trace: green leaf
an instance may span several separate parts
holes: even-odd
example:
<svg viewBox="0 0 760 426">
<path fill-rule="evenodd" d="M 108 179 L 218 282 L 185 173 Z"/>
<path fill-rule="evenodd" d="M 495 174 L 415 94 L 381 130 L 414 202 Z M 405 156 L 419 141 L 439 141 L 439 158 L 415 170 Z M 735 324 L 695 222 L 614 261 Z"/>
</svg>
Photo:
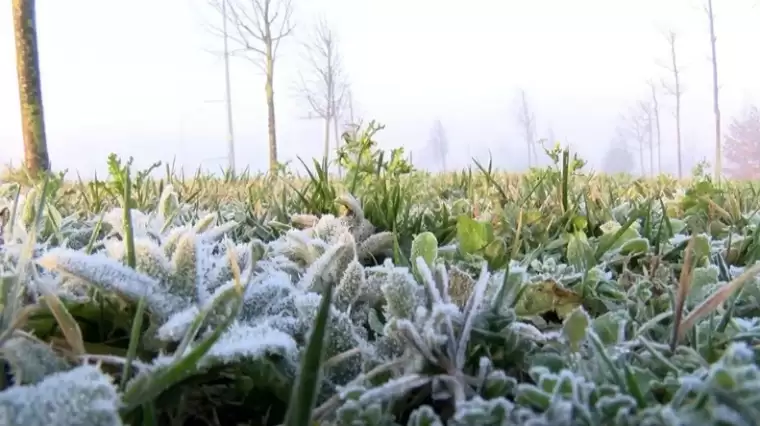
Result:
<svg viewBox="0 0 760 426">
<path fill-rule="evenodd" d="M 548 409 L 551 403 L 551 394 L 539 389 L 532 385 L 522 385 L 518 387 L 518 392 L 516 400 L 518 404 L 531 406 L 541 411 L 544 411 Z"/>
<path fill-rule="evenodd" d="M 593 328 L 602 342 L 606 345 L 612 345 L 621 343 L 624 338 L 624 330 L 629 318 L 627 312 L 622 310 L 615 311 L 611 311 L 595 318 L 592 323 Z"/>
<path fill-rule="evenodd" d="M 465 215 L 459 215 L 457 221 L 457 238 L 460 248 L 464 253 L 471 254 L 477 253 L 488 245 L 492 239 L 492 235 L 493 231 L 489 223 L 478 221 Z"/>
<path fill-rule="evenodd" d="M 617 233 L 622 227 L 617 221 L 610 221 L 600 226 L 600 228 L 603 233 L 599 240 L 599 245 L 605 247 L 609 244 L 608 250 L 614 250 L 619 248 L 627 242 L 633 239 L 641 237 L 639 233 L 634 226 L 630 226 L 622 232 L 620 236 L 615 239 Z"/>
<path fill-rule="evenodd" d="M 486 246 L 484 252 L 484 256 L 488 262 L 488 265 L 491 270 L 495 270 L 500 269 L 505 266 L 507 261 L 505 241 L 501 240 L 494 240 Z"/>
<path fill-rule="evenodd" d="M 709 256 L 711 250 L 709 237 L 705 234 L 699 234 L 695 236 L 695 240 L 693 248 L 694 252 L 694 258 L 699 265 L 705 257 Z"/>
<path fill-rule="evenodd" d="M 568 262 L 579 270 L 585 270 L 589 261 L 592 261 L 593 251 L 589 244 L 587 237 L 583 232 L 575 232 L 569 236 L 566 251 L 566 255 Z"/>
<path fill-rule="evenodd" d="M 588 224 L 588 221 L 586 217 L 582 216 L 574 216 L 572 220 L 573 230 L 577 232 L 579 231 L 583 231 L 587 228 Z"/>
<path fill-rule="evenodd" d="M 578 307 L 572 311 L 563 324 L 562 333 L 567 340 L 572 351 L 576 351 L 580 348 L 580 344 L 584 341 L 587 335 L 587 331 L 590 324 L 590 318 L 582 306 Z"/>
<path fill-rule="evenodd" d="M 686 228 L 686 222 L 680 219 L 673 218 L 669 218 L 670 223 L 672 231 L 674 235 L 678 234 Z"/>
<path fill-rule="evenodd" d="M 322 359 L 324 355 L 324 347 L 328 332 L 328 324 L 333 292 L 333 285 L 328 285 L 326 289 L 322 294 L 322 298 L 312 331 L 301 361 L 299 376 L 294 386 L 285 420 L 283 426 L 311 426 L 312 413 L 317 399 L 321 377 Z"/>
<path fill-rule="evenodd" d="M 624 255 L 645 253 L 649 251 L 650 245 L 648 240 L 644 238 L 634 238 L 624 243 L 620 248 L 620 253 Z"/>
<path fill-rule="evenodd" d="M 209 311 L 217 311 L 223 306 L 232 305 L 230 309 L 225 309 L 227 315 L 223 322 L 217 325 L 212 332 L 197 343 L 194 348 L 168 365 L 160 367 L 151 374 L 138 375 L 135 379 L 129 382 L 122 396 L 123 406 L 120 411 L 125 416 L 142 406 L 156 399 L 167 390 L 181 381 L 193 375 L 197 370 L 198 363 L 234 321 L 237 317 L 242 305 L 242 289 L 235 287 L 231 287 L 222 294 L 216 297 L 212 304 L 205 309 Z"/>
<path fill-rule="evenodd" d="M 411 262 L 414 275 L 418 274 L 416 263 L 416 259 L 421 256 L 432 271 L 438 252 L 438 242 L 435 236 L 432 232 L 424 232 L 417 235 L 417 236 L 413 241 L 411 247 Z"/>
</svg>

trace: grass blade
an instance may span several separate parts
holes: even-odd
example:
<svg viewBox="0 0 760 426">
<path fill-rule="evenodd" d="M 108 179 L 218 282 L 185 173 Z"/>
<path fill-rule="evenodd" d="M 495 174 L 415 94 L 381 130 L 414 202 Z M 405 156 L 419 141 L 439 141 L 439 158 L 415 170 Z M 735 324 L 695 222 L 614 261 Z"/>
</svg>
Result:
<svg viewBox="0 0 760 426">
<path fill-rule="evenodd" d="M 313 329 L 301 362 L 298 380 L 295 384 L 284 424 L 284 426 L 311 426 L 312 413 L 316 403 L 316 399 L 321 378 L 322 359 L 324 355 L 324 342 L 329 331 L 327 327 L 331 306 L 331 302 L 333 291 L 333 285 L 329 285 L 322 294 L 322 298 Z"/>
</svg>

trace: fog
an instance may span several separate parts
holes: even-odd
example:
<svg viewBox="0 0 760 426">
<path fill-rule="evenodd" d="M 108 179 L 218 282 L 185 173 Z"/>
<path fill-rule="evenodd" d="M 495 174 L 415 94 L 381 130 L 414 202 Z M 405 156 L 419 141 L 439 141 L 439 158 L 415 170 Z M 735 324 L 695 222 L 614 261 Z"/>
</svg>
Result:
<svg viewBox="0 0 760 426">
<path fill-rule="evenodd" d="M 299 45 L 318 17 L 324 17 L 338 36 L 338 47 L 351 85 L 357 118 L 378 121 L 387 127 L 376 136 L 382 148 L 402 147 L 413 152 L 416 166 L 436 169 L 442 166 L 425 151 L 435 119 L 443 123 L 449 144 L 447 168 L 465 167 L 473 157 L 484 161 L 491 153 L 495 166 L 519 172 L 527 167 L 527 149 L 519 119 L 519 90 L 524 90 L 536 121 L 536 140 L 554 134 L 556 139 L 573 147 L 596 169 L 601 169 L 622 117 L 639 101 L 651 99 L 648 79 L 656 82 L 660 104 L 663 170 L 676 172 L 674 102 L 659 82 L 669 80 L 670 49 L 663 32 L 675 31 L 683 86 L 682 123 L 684 171 L 703 159 L 712 160 L 714 140 L 708 20 L 701 1 L 543 0 L 473 0 L 465 3 L 451 0 L 293 0 L 295 33 L 283 41 L 275 67 L 275 94 L 280 162 L 322 155 L 323 123 L 305 118 L 309 110 L 295 89 L 301 73 L 306 72 Z M 104 172 L 108 153 L 134 157 L 140 168 L 161 159 L 192 170 L 199 166 L 215 169 L 226 164 L 226 117 L 221 39 L 208 28 L 219 25 L 220 15 L 203 0 L 135 0 L 127 2 L 37 0 L 40 61 L 49 152 L 54 170 L 73 169 L 85 176 Z M 760 24 L 760 5 L 751 0 L 714 0 L 723 128 L 748 105 L 760 102 Z M 267 120 L 263 76 L 250 61 L 233 56 L 231 78 L 237 167 L 263 171 L 268 167 Z M 23 157 L 11 9 L 0 9 L 0 74 L 0 163 L 20 163 Z M 631 140 L 634 173 L 638 171 L 638 146 Z"/>
</svg>

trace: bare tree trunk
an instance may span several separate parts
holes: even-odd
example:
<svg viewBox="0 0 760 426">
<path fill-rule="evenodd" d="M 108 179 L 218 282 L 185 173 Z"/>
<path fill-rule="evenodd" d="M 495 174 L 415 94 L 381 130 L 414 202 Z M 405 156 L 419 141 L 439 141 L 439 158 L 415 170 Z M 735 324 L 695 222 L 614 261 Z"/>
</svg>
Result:
<svg viewBox="0 0 760 426">
<path fill-rule="evenodd" d="M 661 140 L 661 128 L 660 115 L 659 104 L 655 85 L 652 81 L 650 85 L 652 93 L 652 105 L 654 118 L 656 139 L 657 149 L 657 153 L 658 175 L 662 175 L 662 163 Z"/>
<path fill-rule="evenodd" d="M 225 100 L 227 116 L 228 159 L 228 167 L 234 177 L 236 172 L 235 153 L 234 128 L 232 111 L 231 88 L 229 60 L 230 54 L 229 55 L 228 31 L 227 27 L 229 22 L 227 11 L 227 0 L 222 0 L 222 15 L 223 23 L 222 27 L 223 35 L 224 57 L 225 81 Z"/>
<path fill-rule="evenodd" d="M 680 83 L 680 74 L 677 59 L 677 53 L 675 44 L 676 38 L 675 34 L 672 31 L 669 36 L 671 51 L 671 62 L 672 66 L 671 70 L 674 78 L 674 83 L 673 94 L 675 98 L 676 104 L 675 119 L 676 117 L 676 132 L 677 152 L 678 174 L 679 179 L 683 179 L 683 159 L 682 146 L 681 123 L 681 101 L 682 91 Z"/>
<path fill-rule="evenodd" d="M 641 104 L 642 111 L 643 110 L 646 129 L 647 142 L 649 151 L 649 170 L 650 176 L 654 175 L 654 128 L 653 130 L 654 124 L 652 107 L 643 101 Z"/>
<path fill-rule="evenodd" d="M 335 148 L 336 151 L 340 149 L 340 138 L 338 124 L 338 117 L 336 113 L 333 117 L 333 128 Z M 340 164 L 337 165 L 338 171 L 339 178 L 340 177 L 342 177 L 342 170 Z"/>
<path fill-rule="evenodd" d="M 335 102 L 333 94 L 333 83 L 331 77 L 328 77 L 327 82 L 327 105 L 326 107 L 327 113 L 324 118 L 325 123 L 324 144 L 324 163 L 325 173 L 329 172 L 330 142 L 330 132 L 331 122 L 333 122 L 335 118 Z M 328 76 L 332 75 L 331 64 L 328 63 Z"/>
<path fill-rule="evenodd" d="M 278 165 L 278 155 L 276 129 L 276 122 L 273 83 L 274 75 L 274 59 L 272 55 L 271 43 L 266 46 L 266 82 L 265 87 L 268 118 L 268 130 L 269 152 L 269 168 L 270 172 L 276 172 Z"/>
<path fill-rule="evenodd" d="M 644 155 L 644 151 L 643 144 L 639 143 L 639 156 L 640 166 L 641 176 L 644 177 L 646 176 L 645 164 Z"/>
<path fill-rule="evenodd" d="M 528 166 L 529 170 L 531 168 L 533 164 L 532 155 L 531 145 L 530 142 L 527 142 L 528 160 Z"/>
<path fill-rule="evenodd" d="M 652 133 L 650 130 L 648 143 L 649 147 L 649 158 L 650 176 L 654 176 L 655 174 L 654 163 L 654 138 L 653 131 Z"/>
<path fill-rule="evenodd" d="M 676 99 L 676 134 L 677 138 L 678 170 L 678 176 L 681 180 L 683 176 L 682 167 L 683 158 L 682 151 L 682 147 L 681 124 L 681 98 L 679 94 Z"/>
<path fill-rule="evenodd" d="M 353 129 L 355 128 L 357 124 L 355 120 L 354 107 L 353 98 L 353 94 L 351 90 L 348 91 L 348 96 L 347 101 L 348 99 L 349 120 L 350 128 Z M 353 133 L 355 138 L 356 131 L 352 131 L 352 135 Z"/>
<path fill-rule="evenodd" d="M 280 41 L 292 34 L 294 27 L 291 21 L 292 11 L 292 0 L 209 0 L 210 5 L 219 12 L 226 21 L 219 35 L 234 43 L 239 47 L 236 51 L 244 53 L 244 57 L 257 66 L 265 74 L 265 91 L 268 119 L 269 171 L 275 173 L 279 168 L 277 139 L 276 132 L 276 111 L 274 97 L 274 68 Z M 227 30 L 227 24 L 231 24 L 232 28 L 231 34 Z M 234 155 L 230 149 L 230 156 Z"/>
<path fill-rule="evenodd" d="M 25 159 L 25 165 L 29 173 L 33 176 L 37 176 L 42 171 L 50 171 L 50 164 L 46 141 L 39 62 L 37 43 L 35 0 L 12 0 L 15 37 L 17 73 L 19 92 Z"/>
<path fill-rule="evenodd" d="M 518 117 L 518 119 L 523 128 L 525 139 L 528 158 L 528 167 L 529 169 L 534 165 L 533 157 L 535 153 L 534 141 L 535 131 L 535 116 L 530 109 L 528 104 L 526 92 L 521 89 L 520 92 L 520 111 Z"/>
<path fill-rule="evenodd" d="M 332 118 L 329 116 L 324 119 L 324 129 L 323 152 L 323 162 L 326 167 L 329 157 L 329 147 L 330 133 L 330 129 Z"/>
<path fill-rule="evenodd" d="M 712 0 L 708 0 L 707 3 L 709 23 L 711 47 L 711 51 L 713 94 L 713 105 L 715 120 L 715 163 L 714 178 L 717 183 L 721 180 L 722 172 L 721 131 L 721 120 L 719 104 L 719 95 L 718 74 L 716 48 L 716 38 L 714 28 L 714 17 L 712 4 Z"/>
</svg>

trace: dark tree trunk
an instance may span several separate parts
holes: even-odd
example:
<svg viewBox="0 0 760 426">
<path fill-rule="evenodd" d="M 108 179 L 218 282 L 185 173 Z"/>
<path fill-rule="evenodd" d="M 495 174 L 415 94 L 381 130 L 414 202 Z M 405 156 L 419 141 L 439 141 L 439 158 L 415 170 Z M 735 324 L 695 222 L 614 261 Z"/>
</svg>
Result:
<svg viewBox="0 0 760 426">
<path fill-rule="evenodd" d="M 46 142 L 40 73 L 37 43 L 35 7 L 35 0 L 12 0 L 15 37 L 17 70 L 25 160 L 25 165 L 31 176 L 36 176 L 42 171 L 50 171 L 50 164 Z"/>
</svg>

